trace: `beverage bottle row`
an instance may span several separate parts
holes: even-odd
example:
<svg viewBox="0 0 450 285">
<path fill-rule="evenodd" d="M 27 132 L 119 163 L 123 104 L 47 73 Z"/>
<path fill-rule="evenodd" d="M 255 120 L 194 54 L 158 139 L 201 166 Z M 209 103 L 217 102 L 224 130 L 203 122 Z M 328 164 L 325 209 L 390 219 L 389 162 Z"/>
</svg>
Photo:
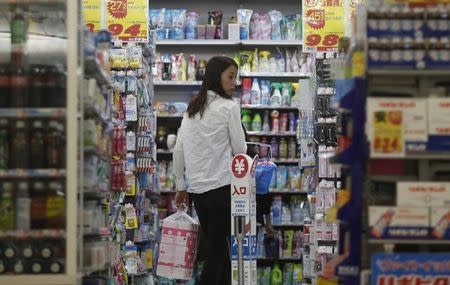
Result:
<svg viewBox="0 0 450 285">
<path fill-rule="evenodd" d="M 0 108 L 5 108 L 9 107 L 18 108 L 35 107 L 33 108 L 46 107 L 64 107 L 66 103 L 66 77 L 63 71 L 59 70 L 57 66 L 37 65 L 32 65 L 28 68 L 26 65 L 18 64 L 13 64 L 9 65 L 0 65 Z"/>
<path fill-rule="evenodd" d="M 45 229 L 64 229 L 65 225 L 65 210 L 66 206 L 64 185 L 64 181 L 58 180 L 46 180 L 36 179 L 35 181 L 29 182 L 25 180 L 15 181 L 0 181 L 0 209 L 2 214 L 0 217 L 0 230 L 22 230 L 22 231 Z"/>
<path fill-rule="evenodd" d="M 21 169 L 60 168 L 64 168 L 65 162 L 65 141 L 64 126 L 61 122 L 54 120 L 45 121 L 43 120 L 14 120 L 0 119 L 0 169 Z"/>
</svg>

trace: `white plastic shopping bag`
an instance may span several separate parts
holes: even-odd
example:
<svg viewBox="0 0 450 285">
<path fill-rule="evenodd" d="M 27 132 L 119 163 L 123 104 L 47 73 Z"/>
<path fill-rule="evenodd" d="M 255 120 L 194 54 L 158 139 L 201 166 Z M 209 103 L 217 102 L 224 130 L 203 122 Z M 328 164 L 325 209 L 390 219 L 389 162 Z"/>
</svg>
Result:
<svg viewBox="0 0 450 285">
<path fill-rule="evenodd" d="M 191 279 L 195 263 L 197 247 L 199 223 L 193 219 L 183 210 L 178 210 L 177 212 L 163 220 L 157 267 L 157 275 L 171 279 L 186 280 Z"/>
</svg>

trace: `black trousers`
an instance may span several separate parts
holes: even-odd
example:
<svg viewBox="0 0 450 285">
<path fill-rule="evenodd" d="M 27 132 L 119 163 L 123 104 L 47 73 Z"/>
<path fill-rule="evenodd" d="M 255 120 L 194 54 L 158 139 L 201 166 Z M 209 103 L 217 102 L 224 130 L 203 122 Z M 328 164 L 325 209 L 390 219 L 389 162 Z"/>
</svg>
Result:
<svg viewBox="0 0 450 285">
<path fill-rule="evenodd" d="M 204 239 L 200 239 L 200 242 L 206 243 L 199 246 L 205 250 L 205 263 L 201 274 L 200 285 L 231 285 L 231 272 L 230 255 L 228 242 L 228 238 L 231 233 L 231 192 L 230 184 L 222 187 L 212 190 L 202 194 L 191 194 L 192 199 L 199 219 Z"/>
</svg>

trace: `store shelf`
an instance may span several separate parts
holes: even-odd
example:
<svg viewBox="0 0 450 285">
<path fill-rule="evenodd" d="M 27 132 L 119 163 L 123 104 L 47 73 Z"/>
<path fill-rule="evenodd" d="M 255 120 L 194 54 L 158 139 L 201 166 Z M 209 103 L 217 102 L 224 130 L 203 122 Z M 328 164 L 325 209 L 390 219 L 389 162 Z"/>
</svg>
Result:
<svg viewBox="0 0 450 285">
<path fill-rule="evenodd" d="M 173 154 L 173 151 L 172 150 L 158 149 L 157 150 L 157 154 L 160 154 L 169 155 Z"/>
<path fill-rule="evenodd" d="M 377 75 L 384 76 L 441 76 L 443 77 L 450 76 L 450 69 L 436 70 L 429 69 L 427 70 L 422 70 L 400 69 L 369 69 L 368 71 L 368 75 L 373 75 L 373 76 Z"/>
<path fill-rule="evenodd" d="M 373 239 L 369 239 L 368 242 L 371 244 L 406 244 L 415 245 L 413 244 L 422 245 L 450 245 L 450 240 L 426 240 L 406 239 L 405 240 L 399 239 L 376 239 L 378 240 Z"/>
<path fill-rule="evenodd" d="M 273 159 L 272 161 L 277 164 L 299 164 L 299 158 L 294 160 L 283 159 L 279 160 Z"/>
<path fill-rule="evenodd" d="M 66 173 L 65 169 L 12 169 L 8 170 L 0 170 L 0 178 L 34 178 L 47 177 L 51 178 L 62 177 L 66 175 Z"/>
<path fill-rule="evenodd" d="M 368 180 L 375 182 L 391 182 L 393 183 L 399 181 L 414 181 L 418 179 L 417 176 L 413 175 L 404 175 L 400 176 L 396 175 L 369 175 L 367 176 Z"/>
<path fill-rule="evenodd" d="M 399 157 L 387 157 L 389 156 L 383 157 L 371 157 L 371 159 L 397 159 L 418 160 L 450 160 L 450 152 L 436 152 L 428 151 L 426 152 L 422 152 L 406 153 L 405 156 Z"/>
<path fill-rule="evenodd" d="M 303 42 L 299 40 L 241 40 L 240 43 L 244 46 L 300 46 L 304 43 Z"/>
<path fill-rule="evenodd" d="M 287 227 L 285 228 L 299 227 L 303 227 L 303 224 L 281 224 L 279 225 L 273 224 L 272 223 L 273 227 L 278 228 L 282 228 Z"/>
<path fill-rule="evenodd" d="M 301 191 L 297 189 L 297 190 L 292 191 L 290 190 L 281 191 L 279 190 L 270 191 L 267 193 L 272 194 L 308 194 L 308 192 L 306 191 Z"/>
<path fill-rule="evenodd" d="M 100 65 L 100 64 L 96 58 L 92 56 L 89 56 L 85 58 L 85 72 L 86 76 L 95 78 L 101 86 L 102 85 L 103 85 L 107 87 L 112 88 L 112 84 L 110 76 L 107 71 L 104 70 Z"/>
<path fill-rule="evenodd" d="M 195 39 L 193 40 L 161 40 L 156 42 L 157 46 L 240 46 L 238 45 L 247 46 L 301 46 L 303 41 L 297 40 L 239 40 L 217 39 Z"/>
<path fill-rule="evenodd" d="M 181 119 L 185 116 L 181 114 L 176 114 L 174 115 L 157 115 L 157 118 L 177 118 Z"/>
<path fill-rule="evenodd" d="M 243 109 L 258 110 L 270 110 L 289 111 L 299 111 L 299 108 L 295 107 L 288 107 L 284 106 L 276 107 L 272 106 L 256 105 L 241 105 L 242 110 Z"/>
<path fill-rule="evenodd" d="M 8 275 L 2 274 L 0 277 L 0 284 L 6 284 L 10 285 L 15 284 L 38 285 L 61 285 L 78 284 L 77 277 L 76 275 L 62 274 L 38 274 L 40 275 L 34 274 L 14 275 L 12 274 Z"/>
<path fill-rule="evenodd" d="M 153 81 L 153 85 L 156 86 L 200 86 L 202 83 L 202 81 L 172 81 L 166 80 L 168 81 Z"/>
<path fill-rule="evenodd" d="M 259 132 L 249 131 L 247 132 L 249 136 L 262 136 L 279 137 L 295 136 L 298 134 L 295 132 L 281 132 L 277 133 L 267 132 Z"/>
<path fill-rule="evenodd" d="M 250 72 L 248 73 L 241 73 L 240 76 L 243 77 L 269 77 L 288 78 L 308 78 L 311 76 L 310 75 L 298 73 L 299 72 Z"/>
<path fill-rule="evenodd" d="M 264 257 L 257 257 L 257 261 L 287 261 L 298 262 L 302 262 L 302 258 L 300 257 L 296 258 L 290 257 L 270 258 Z"/>
<path fill-rule="evenodd" d="M 65 230 L 54 230 L 49 229 L 45 230 L 32 230 L 28 231 L 18 230 L 0 231 L 0 238 L 10 237 L 13 238 L 64 238 L 65 236 Z"/>
<path fill-rule="evenodd" d="M 66 108 L 0 108 L 0 117 L 13 118 L 64 118 L 66 114 Z"/>
<path fill-rule="evenodd" d="M 3 4 L 10 4 L 19 5 L 19 4 L 24 6 L 31 5 L 47 5 L 49 6 L 60 5 L 62 6 L 66 4 L 66 0 L 2 0 Z"/>
</svg>

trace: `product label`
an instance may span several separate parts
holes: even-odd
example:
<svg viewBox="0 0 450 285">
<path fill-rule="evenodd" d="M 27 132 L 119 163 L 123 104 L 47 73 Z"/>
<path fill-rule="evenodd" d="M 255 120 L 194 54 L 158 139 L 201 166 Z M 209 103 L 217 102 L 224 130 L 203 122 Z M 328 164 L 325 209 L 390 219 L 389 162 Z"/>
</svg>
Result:
<svg viewBox="0 0 450 285">
<path fill-rule="evenodd" d="M 441 135 L 450 136 L 450 99 L 444 98 L 428 98 L 428 113 L 429 135 Z"/>
<path fill-rule="evenodd" d="M 148 14 L 149 6 L 149 1 L 145 0 L 107 0 L 106 5 L 107 9 L 106 16 L 106 28 L 113 36 L 117 36 L 122 40 L 131 41 L 148 42 L 149 12 Z"/>
<path fill-rule="evenodd" d="M 137 121 L 137 98 L 135 95 L 131 94 L 129 94 L 126 98 L 126 120 L 129 121 Z"/>
<path fill-rule="evenodd" d="M 82 5 L 84 21 L 84 23 L 90 32 L 97 32 L 103 29 L 104 29 L 104 24 L 102 18 L 104 6 L 104 1 L 100 0 L 83 0 Z"/>
<path fill-rule="evenodd" d="M 369 235 L 371 238 L 382 239 L 407 239 L 411 238 L 420 239 L 425 239 L 429 238 L 429 208 L 411 207 L 377 207 L 369 207 Z"/>
<path fill-rule="evenodd" d="M 397 206 L 408 206 L 431 207 L 450 207 L 450 183 L 438 182 L 397 182 Z"/>
</svg>

